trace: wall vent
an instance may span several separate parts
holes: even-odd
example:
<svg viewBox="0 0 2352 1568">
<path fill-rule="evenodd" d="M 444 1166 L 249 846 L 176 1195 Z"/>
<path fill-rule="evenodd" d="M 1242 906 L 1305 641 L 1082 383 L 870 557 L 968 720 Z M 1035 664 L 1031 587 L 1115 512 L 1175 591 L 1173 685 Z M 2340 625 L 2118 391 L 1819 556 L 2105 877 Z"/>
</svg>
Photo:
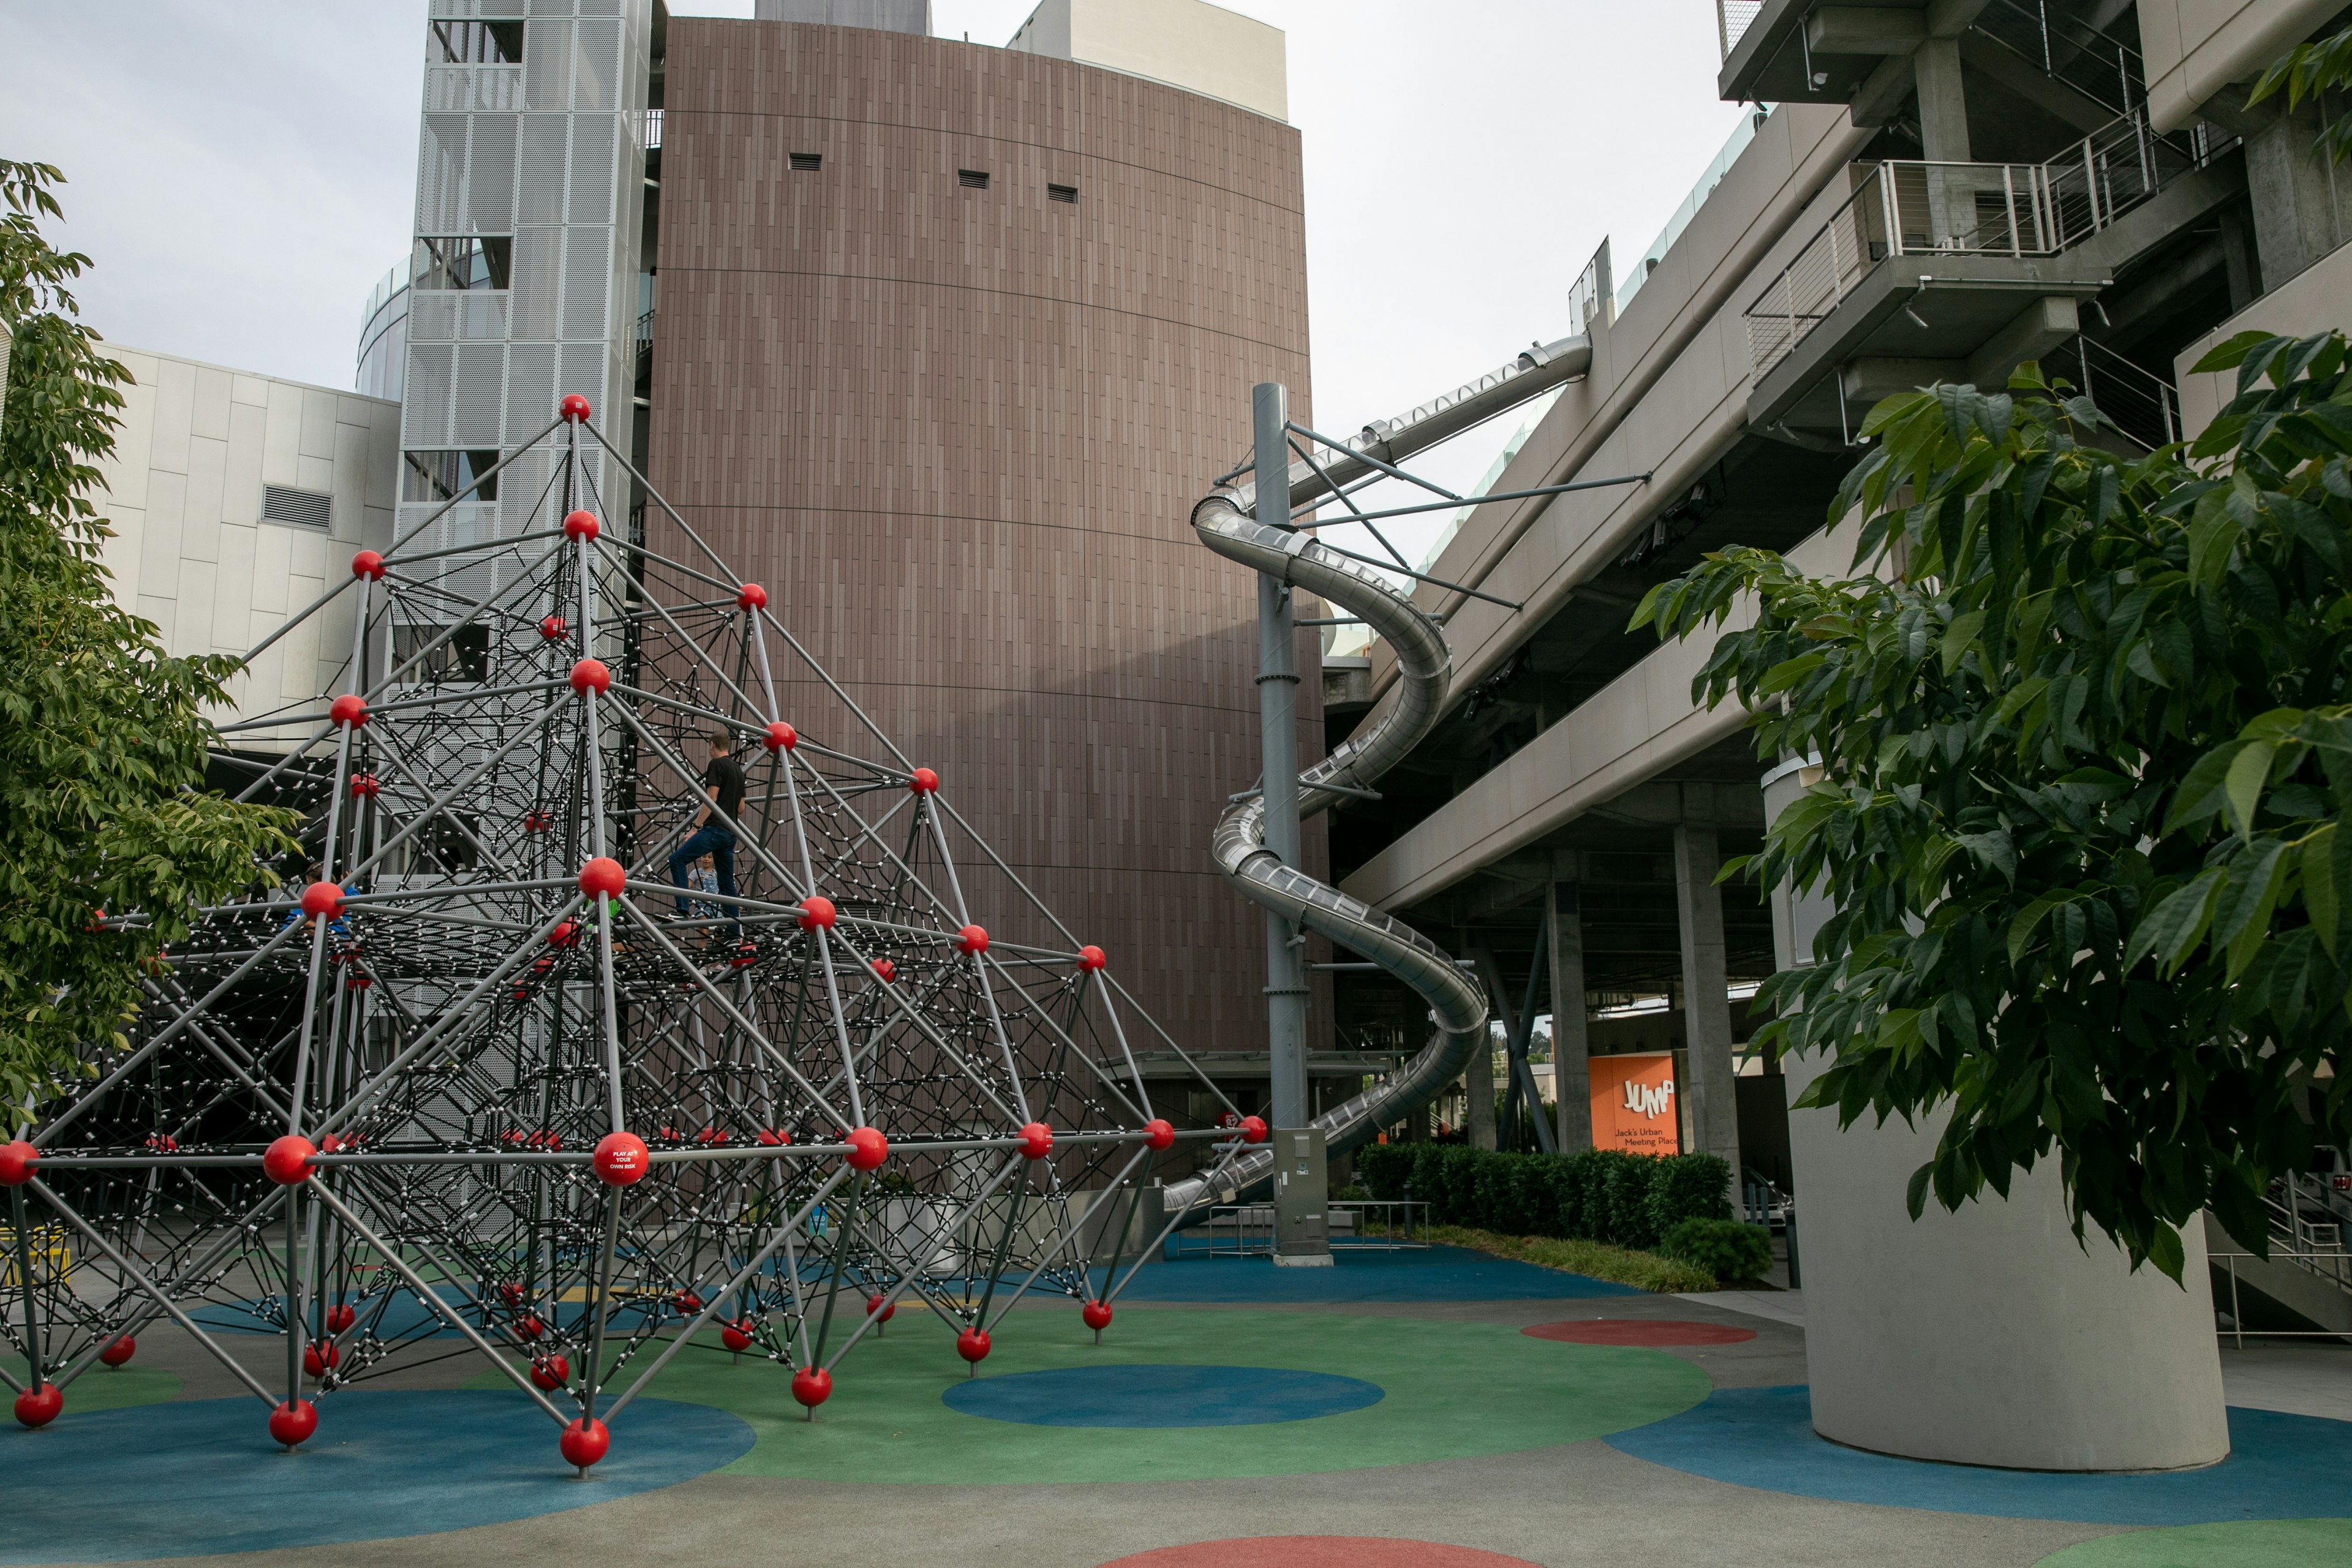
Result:
<svg viewBox="0 0 2352 1568">
<path fill-rule="evenodd" d="M 962 188 L 982 190 L 989 188 L 991 175 L 985 171 L 962 169 L 958 171 L 958 183 Z"/>
<path fill-rule="evenodd" d="M 1076 186 L 1048 183 L 1046 190 L 1049 200 L 1075 205 L 1079 199 Z"/>
<path fill-rule="evenodd" d="M 324 531 L 330 527 L 331 498 L 327 494 L 268 484 L 264 491 L 263 517 L 267 521 Z"/>
<path fill-rule="evenodd" d="M 822 165 L 821 154 L 811 153 L 790 153 L 788 156 L 789 169 L 793 172 L 820 172 Z"/>
</svg>

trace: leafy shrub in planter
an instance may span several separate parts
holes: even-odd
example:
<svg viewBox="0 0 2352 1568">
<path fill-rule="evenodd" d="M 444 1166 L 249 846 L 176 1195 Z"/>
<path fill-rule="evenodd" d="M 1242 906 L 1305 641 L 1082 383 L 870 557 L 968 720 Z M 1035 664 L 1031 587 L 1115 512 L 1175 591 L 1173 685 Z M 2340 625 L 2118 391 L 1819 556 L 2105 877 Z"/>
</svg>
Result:
<svg viewBox="0 0 2352 1568">
<path fill-rule="evenodd" d="M 1723 1283 L 1760 1279 L 1769 1272 L 1772 1263 L 1769 1232 L 1764 1227 L 1718 1218 L 1689 1218 L 1680 1221 L 1665 1233 L 1659 1248 L 1668 1257 L 1706 1269 Z"/>
<path fill-rule="evenodd" d="M 1731 1170 L 1727 1161 L 1713 1153 L 1696 1152 L 1657 1161 L 1648 1200 L 1648 1222 L 1654 1236 L 1662 1237 L 1683 1220 L 1700 1218 L 1728 1221 L 1733 1217 L 1729 1196 Z"/>
<path fill-rule="evenodd" d="M 1646 1250 L 1655 1246 L 1659 1237 L 1650 1200 L 1659 1160 L 1612 1151 L 1607 1152 L 1608 1163 L 1604 1189 L 1611 1243 Z"/>
<path fill-rule="evenodd" d="M 1370 1144 L 1355 1151 L 1357 1177 L 1373 1198 L 1393 1201 L 1405 1197 L 1404 1186 L 1412 1180 L 1414 1144 Z"/>
<path fill-rule="evenodd" d="M 1700 1153 L 1653 1158 L 1613 1151 L 1585 1151 L 1566 1156 L 1496 1152 L 1460 1144 L 1422 1142 L 1367 1146 L 1355 1152 L 1357 1175 L 1373 1197 L 1393 1200 L 1409 1196 L 1427 1205 L 1431 1223 L 1471 1226 L 1507 1235 L 1597 1240 L 1634 1247 L 1654 1247 L 1664 1234 L 1685 1219 L 1728 1219 L 1728 1166 L 1719 1156 Z"/>
</svg>

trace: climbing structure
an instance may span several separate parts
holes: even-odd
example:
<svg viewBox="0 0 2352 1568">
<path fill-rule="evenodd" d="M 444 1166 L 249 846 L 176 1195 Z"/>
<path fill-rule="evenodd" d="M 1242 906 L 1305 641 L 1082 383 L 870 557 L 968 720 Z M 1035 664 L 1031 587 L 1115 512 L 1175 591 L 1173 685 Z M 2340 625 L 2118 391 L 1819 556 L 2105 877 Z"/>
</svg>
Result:
<svg viewBox="0 0 2352 1568">
<path fill-rule="evenodd" d="M 584 1468 L 605 1453 L 609 1422 L 670 1358 L 698 1343 L 778 1363 L 813 1418 L 846 1350 L 907 1307 L 976 1363 L 1013 1300 L 1038 1289 L 1081 1300 L 1090 1327 L 1166 1225 L 1152 1175 L 1227 1165 L 1262 1125 L 1183 1130 L 1158 1110 L 1134 1050 L 1190 1063 L 1122 990 L 1105 954 L 1056 922 L 950 805 L 950 787 L 898 749 L 674 511 L 691 560 L 652 552 L 596 479 L 627 467 L 572 397 L 545 432 L 468 487 L 508 474 L 502 526 L 472 539 L 453 500 L 381 552 L 361 551 L 337 593 L 357 599 L 346 694 L 232 727 L 243 795 L 303 807 L 302 852 L 238 901 L 202 911 L 194 935 L 156 969 L 127 1048 L 92 1047 L 92 1081 L 0 1154 L 10 1205 L 7 1332 L 20 1420 L 49 1420 L 89 1365 L 129 1359 L 145 1325 L 173 1318 L 268 1405 L 271 1436 L 292 1445 L 318 1427 L 318 1396 L 361 1381 L 425 1338 L 456 1339 L 498 1365 L 561 1426 L 563 1457 Z M 732 889 L 674 887 L 672 859 L 707 812 L 732 833 Z M 966 886 L 1010 890 L 1053 944 L 993 940 Z M 740 765 L 746 792 L 730 821 L 703 788 L 715 745 Z M 822 688 L 849 732 L 799 733 L 786 698 Z M 536 501 L 515 507 L 516 478 L 544 476 Z"/>
</svg>

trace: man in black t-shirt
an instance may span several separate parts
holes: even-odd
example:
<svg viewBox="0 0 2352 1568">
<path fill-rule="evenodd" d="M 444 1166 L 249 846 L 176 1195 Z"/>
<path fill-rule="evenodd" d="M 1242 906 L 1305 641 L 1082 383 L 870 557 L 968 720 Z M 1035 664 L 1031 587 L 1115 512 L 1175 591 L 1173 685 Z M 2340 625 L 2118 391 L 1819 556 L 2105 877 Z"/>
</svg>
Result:
<svg viewBox="0 0 2352 1568">
<path fill-rule="evenodd" d="M 698 811 L 695 832 L 668 857 L 668 867 L 673 886 L 686 888 L 686 868 L 707 854 L 711 858 L 719 893 L 730 901 L 736 893 L 731 859 L 736 840 L 731 826 L 739 819 L 747 787 L 744 773 L 731 756 L 732 735 L 725 730 L 714 730 L 709 736 L 710 760 L 701 780 L 707 803 Z M 688 901 L 682 896 L 676 900 L 677 913 L 682 919 L 689 916 Z M 730 918 L 738 911 L 731 902 L 725 906 Z"/>
</svg>

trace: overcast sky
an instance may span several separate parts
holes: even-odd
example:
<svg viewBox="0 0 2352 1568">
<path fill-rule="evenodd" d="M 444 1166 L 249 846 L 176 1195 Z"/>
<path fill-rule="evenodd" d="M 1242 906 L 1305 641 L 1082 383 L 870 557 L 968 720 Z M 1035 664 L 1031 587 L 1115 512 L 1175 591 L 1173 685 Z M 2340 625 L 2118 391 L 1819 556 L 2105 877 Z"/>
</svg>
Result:
<svg viewBox="0 0 2352 1568">
<path fill-rule="evenodd" d="M 1713 8 L 1703 0 L 1234 0 L 1232 7 L 1286 30 L 1291 113 L 1305 143 L 1314 395 L 1319 426 L 1344 430 L 1400 412 L 1566 330 L 1566 291 L 1604 235 L 1612 235 L 1621 272 L 1641 254 L 1730 132 L 1740 111 L 1712 96 L 1717 57 Z M 44 6 L 11 1 L 0 24 L 9 84 L 0 95 L 0 155 L 58 163 L 68 176 L 61 237 L 97 263 L 80 295 L 91 324 L 120 342 L 335 387 L 350 386 L 363 300 L 407 244 L 422 79 L 424 0 L 95 0 Z M 939 35 L 1003 44 L 1035 0 L 933 0 Z M 682 0 L 675 14 L 750 15 L 751 0 Z M 1475 452 L 1444 467 L 1469 483 L 1486 460 Z"/>
</svg>

